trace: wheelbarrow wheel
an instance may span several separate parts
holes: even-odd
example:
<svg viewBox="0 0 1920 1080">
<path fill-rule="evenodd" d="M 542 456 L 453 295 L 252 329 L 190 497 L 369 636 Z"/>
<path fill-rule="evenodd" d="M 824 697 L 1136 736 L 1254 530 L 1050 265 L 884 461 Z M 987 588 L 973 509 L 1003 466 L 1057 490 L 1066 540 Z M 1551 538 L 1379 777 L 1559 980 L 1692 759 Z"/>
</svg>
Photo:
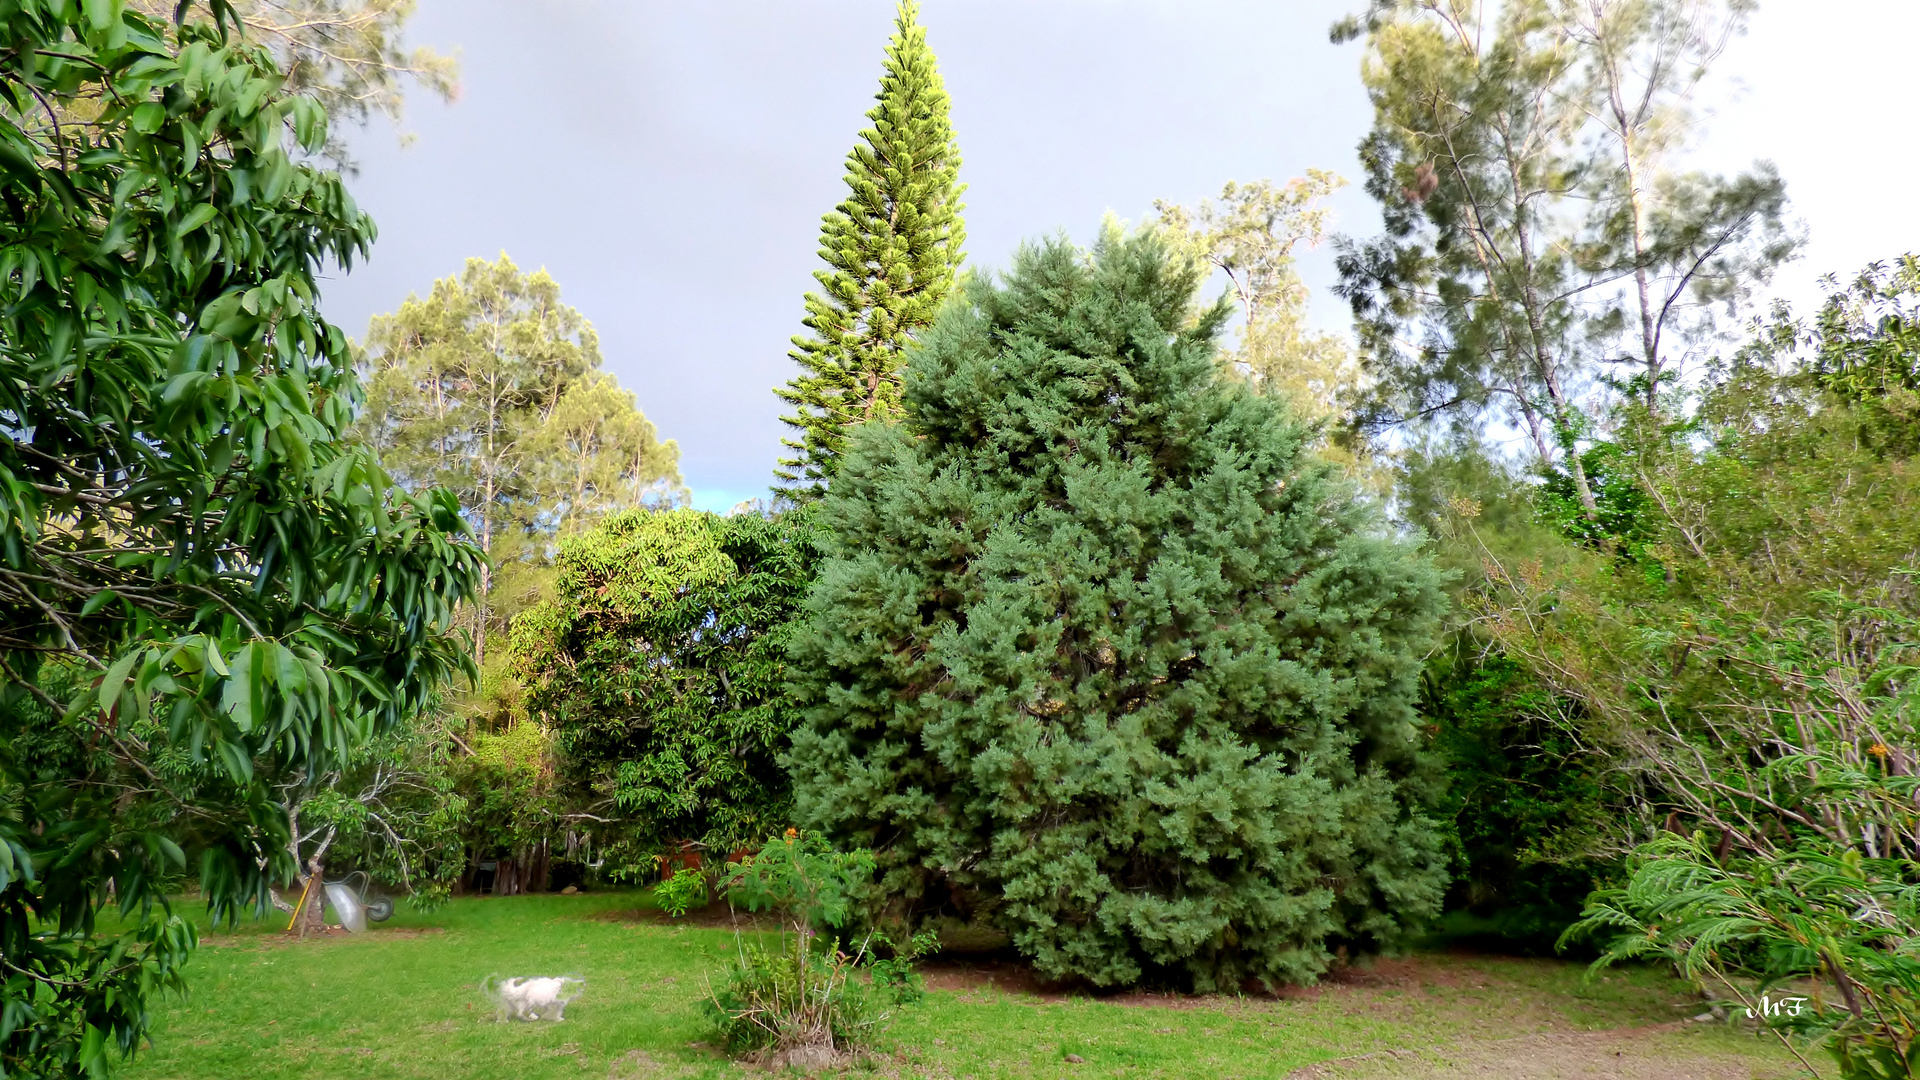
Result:
<svg viewBox="0 0 1920 1080">
<path fill-rule="evenodd" d="M 384 922 L 392 916 L 394 909 L 393 901 L 386 897 L 378 897 L 366 902 L 366 915 L 369 920 L 377 922 Z"/>
</svg>

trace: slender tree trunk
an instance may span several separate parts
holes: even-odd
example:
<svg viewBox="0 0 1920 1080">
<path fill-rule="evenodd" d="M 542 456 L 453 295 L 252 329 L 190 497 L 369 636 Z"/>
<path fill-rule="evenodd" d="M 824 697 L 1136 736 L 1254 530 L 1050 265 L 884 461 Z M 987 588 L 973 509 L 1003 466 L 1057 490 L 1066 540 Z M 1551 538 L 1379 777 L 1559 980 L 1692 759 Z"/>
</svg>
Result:
<svg viewBox="0 0 1920 1080">
<path fill-rule="evenodd" d="M 1514 225 L 1518 251 L 1522 264 L 1522 303 L 1532 347 L 1531 353 L 1537 376 L 1546 390 L 1552 407 L 1556 438 L 1561 445 L 1585 515 L 1589 522 L 1598 523 L 1597 503 L 1584 470 L 1573 425 L 1573 410 L 1565 398 L 1541 316 L 1541 303 L 1534 273 L 1535 261 L 1531 246 L 1531 234 L 1526 222 L 1527 192 L 1521 178 L 1520 163 L 1509 143 L 1507 164 L 1514 202 Z"/>
<path fill-rule="evenodd" d="M 1623 88 L 1617 59 L 1608 51 L 1604 64 L 1610 108 L 1613 113 L 1621 148 L 1624 176 L 1631 217 L 1635 288 L 1641 326 L 1642 364 L 1646 374 L 1645 403 L 1650 414 L 1656 413 L 1663 368 L 1659 354 L 1658 321 L 1653 305 L 1647 254 L 1646 202 L 1641 180 L 1643 164 L 1635 150 L 1634 131 L 1640 126 L 1630 115 L 1623 96 Z M 1596 28 L 1603 25 L 1596 10 Z"/>
</svg>

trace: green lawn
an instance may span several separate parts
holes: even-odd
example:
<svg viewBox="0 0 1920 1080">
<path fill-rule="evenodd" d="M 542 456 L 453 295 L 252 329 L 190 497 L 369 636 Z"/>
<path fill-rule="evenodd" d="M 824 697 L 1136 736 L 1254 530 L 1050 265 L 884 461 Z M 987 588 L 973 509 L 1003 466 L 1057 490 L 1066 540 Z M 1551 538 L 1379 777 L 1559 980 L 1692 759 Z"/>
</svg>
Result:
<svg viewBox="0 0 1920 1080">
<path fill-rule="evenodd" d="M 709 1077 L 744 1073 L 704 1047 L 696 1006 L 707 973 L 733 944 L 731 931 L 605 917 L 640 903 L 634 894 L 460 900 L 424 917 L 405 910 L 363 936 L 288 942 L 271 922 L 208 938 L 191 965 L 192 998 L 159 1009 L 153 1045 L 124 1074 L 136 1080 L 391 1078 Z M 1779 1047 L 1719 1025 L 1673 1023 L 1691 1011 L 1681 987 L 1647 970 L 1588 982 L 1579 966 L 1557 962 L 1429 956 L 1380 962 L 1337 983 L 1275 999 L 1135 995 L 1104 999 L 1034 993 L 1016 976 L 936 967 L 930 1000 L 900 1018 L 881 1054 L 853 1072 L 906 1077 L 1280 1077 L 1312 1065 L 1311 1075 L 1428 1075 L 1458 1067 L 1474 1075 L 1540 1076 L 1553 1055 L 1581 1065 L 1589 1057 L 1674 1063 L 1674 1076 L 1748 1078 L 1793 1075 Z M 583 974 L 588 987 L 561 1023 L 495 1023 L 476 986 L 488 974 Z M 1582 1068 L 1572 1075 L 1659 1076 L 1665 1072 L 1593 1073 Z"/>
</svg>

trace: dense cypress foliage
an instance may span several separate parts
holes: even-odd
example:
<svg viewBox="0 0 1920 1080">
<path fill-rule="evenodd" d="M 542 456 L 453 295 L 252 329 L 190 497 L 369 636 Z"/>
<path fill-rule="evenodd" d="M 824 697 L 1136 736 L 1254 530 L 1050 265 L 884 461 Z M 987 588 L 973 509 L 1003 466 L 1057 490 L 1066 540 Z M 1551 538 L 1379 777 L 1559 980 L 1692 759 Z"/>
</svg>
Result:
<svg viewBox="0 0 1920 1080">
<path fill-rule="evenodd" d="M 1150 979 L 1208 990 L 1315 979 L 1340 943 L 1363 949 L 1389 941 L 1436 909 L 1445 881 L 1435 827 L 1414 809 L 1416 683 L 1443 606 L 1439 573 L 1407 544 L 1388 536 L 1348 485 L 1307 451 L 1311 430 L 1278 398 L 1221 375 L 1213 354 L 1226 307 L 1195 308 L 1201 272 L 1148 237 L 1107 235 L 1090 256 L 1061 241 L 1023 250 L 1003 285 L 977 280 L 910 356 L 903 423 L 862 427 L 821 512 L 833 538 L 793 653 L 796 688 L 808 710 L 790 756 L 799 821 L 878 852 L 883 890 L 917 919 L 950 914 L 995 920 L 1044 975 L 1112 987 Z"/>
<path fill-rule="evenodd" d="M 797 719 L 785 695 L 784 638 L 813 576 L 814 534 L 799 511 L 773 521 L 747 513 L 728 517 L 682 510 L 621 513 L 559 546 L 556 598 L 515 620 L 514 647 L 527 679 L 529 711 L 554 729 L 567 779 L 584 787 L 602 815 L 622 818 L 618 829 L 599 838 L 613 870 L 636 865 L 669 841 L 696 840 L 723 851 L 779 831 L 788 824 L 789 784 L 777 760 Z"/>
<path fill-rule="evenodd" d="M 822 291 L 807 294 L 805 324 L 812 334 L 793 338 L 792 357 L 802 371 L 776 393 L 795 411 L 782 418 L 798 435 L 784 442 L 795 454 L 781 461 L 776 476 L 802 501 L 817 496 L 834 473 L 852 427 L 871 418 L 895 419 L 901 407 L 900 374 L 903 351 L 911 335 L 927 327 L 952 289 L 964 242 L 958 148 L 949 119 L 949 100 L 912 0 L 900 5 L 876 105 L 847 162 L 848 197 L 823 219 L 820 255 L 828 266 L 814 274 Z"/>
</svg>

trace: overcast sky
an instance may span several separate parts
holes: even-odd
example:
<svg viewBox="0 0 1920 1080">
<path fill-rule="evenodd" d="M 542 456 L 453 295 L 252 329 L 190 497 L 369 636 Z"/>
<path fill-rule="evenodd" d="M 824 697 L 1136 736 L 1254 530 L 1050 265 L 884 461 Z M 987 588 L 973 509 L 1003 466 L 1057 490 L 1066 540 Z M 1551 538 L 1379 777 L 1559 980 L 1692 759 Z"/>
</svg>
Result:
<svg viewBox="0 0 1920 1080">
<path fill-rule="evenodd" d="M 324 286 L 325 311 L 351 333 L 476 256 L 508 253 L 525 269 L 545 267 L 600 332 L 608 366 L 666 437 L 677 439 L 696 505 L 717 511 L 765 493 L 783 430 L 772 388 L 793 374 L 786 352 L 815 266 L 819 217 L 843 197 L 843 161 L 870 105 L 891 25 L 892 0 L 738 0 L 662 3 L 645 0 L 421 0 L 407 40 L 461 53 L 463 93 L 451 106 L 414 95 L 405 123 L 411 146 L 378 124 L 355 143 L 361 171 L 351 188 L 381 229 L 372 260 Z M 1157 198 L 1196 202 L 1228 180 L 1285 179 L 1317 166 L 1359 179 L 1355 148 L 1371 118 L 1358 78 L 1359 44 L 1329 45 L 1326 27 L 1361 0 L 925 0 L 923 18 L 947 83 L 963 158 L 969 265 L 1000 268 L 1020 241 L 1063 229 L 1085 241 L 1107 211 L 1139 221 Z M 1920 37 L 1920 4 L 1909 0 L 1764 0 L 1750 33 L 1722 58 L 1698 165 L 1731 170 L 1763 156 L 1778 163 L 1812 241 L 1779 290 L 1802 304 L 1818 296 L 1816 278 L 1920 248 L 1920 201 L 1911 196 L 1920 155 L 1911 136 L 1910 44 Z M 1347 325 L 1324 248 L 1303 260 L 1317 322 L 1330 329 Z M 1378 219 L 1356 186 L 1336 197 L 1336 230 L 1366 235 Z"/>
</svg>

